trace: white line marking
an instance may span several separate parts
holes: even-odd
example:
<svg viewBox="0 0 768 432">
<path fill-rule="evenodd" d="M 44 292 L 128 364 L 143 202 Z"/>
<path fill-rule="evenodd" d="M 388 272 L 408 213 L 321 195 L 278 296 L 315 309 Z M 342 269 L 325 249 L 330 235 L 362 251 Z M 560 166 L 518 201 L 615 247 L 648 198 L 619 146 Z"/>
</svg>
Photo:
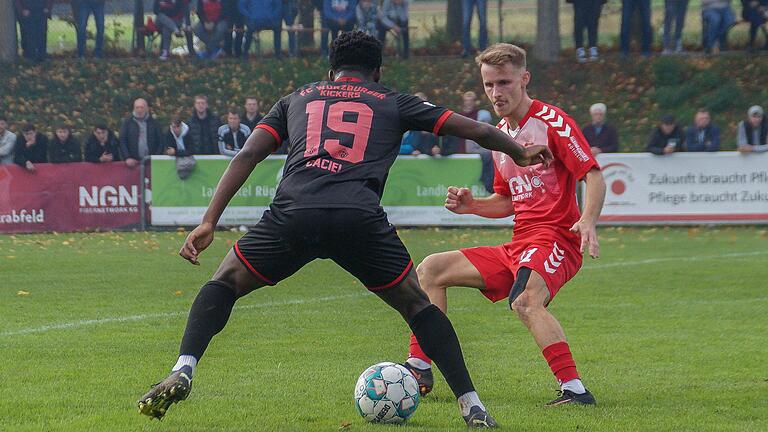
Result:
<svg viewBox="0 0 768 432">
<path fill-rule="evenodd" d="M 752 252 L 732 253 L 727 254 L 702 256 L 671 257 L 646 259 L 644 260 L 619 262 L 582 266 L 582 270 L 588 270 L 621 267 L 627 267 L 641 265 L 675 261 L 682 262 L 700 261 L 714 259 L 722 259 L 755 256 L 768 254 L 768 251 L 756 251 Z"/>
<path fill-rule="evenodd" d="M 0 337 L 8 337 L 47 332 L 54 330 L 60 330 L 119 322 L 140 321 L 161 318 L 168 318 L 188 315 L 188 310 L 187 311 L 173 312 L 137 315 L 96 319 L 83 320 L 65 323 L 53 324 L 11 331 L 0 332 Z M 596 270 L 619 267 L 625 267 L 675 261 L 681 262 L 700 261 L 714 259 L 735 258 L 764 255 L 768 254 L 768 251 L 747 252 L 705 256 L 669 257 L 591 265 L 582 267 L 583 270 Z M 301 299 L 278 302 L 272 302 L 240 306 L 234 308 L 238 310 L 243 310 L 306 304 L 311 303 L 332 301 L 351 298 L 362 297 L 369 294 L 364 292 L 347 295 L 332 296 L 309 299 Z"/>
<path fill-rule="evenodd" d="M 75 328 L 119 322 L 141 321 L 150 319 L 169 318 L 188 315 L 189 311 L 159 313 L 95 319 L 83 320 L 65 323 L 52 324 L 12 331 L 7 331 L 0 333 L 0 337 L 7 337 L 46 332 L 53 330 L 59 330 Z M 332 296 L 308 299 L 301 299 L 278 302 L 272 302 L 239 306 L 234 307 L 237 310 L 257 309 L 322 302 L 326 302 L 338 300 L 365 296 L 368 293 L 355 293 L 355 294 Z"/>
</svg>

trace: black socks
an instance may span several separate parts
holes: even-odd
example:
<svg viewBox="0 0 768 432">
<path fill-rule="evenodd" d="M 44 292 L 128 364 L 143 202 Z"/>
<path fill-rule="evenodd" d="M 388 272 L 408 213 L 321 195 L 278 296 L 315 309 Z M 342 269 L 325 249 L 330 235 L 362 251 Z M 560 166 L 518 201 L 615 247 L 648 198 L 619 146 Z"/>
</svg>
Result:
<svg viewBox="0 0 768 432">
<path fill-rule="evenodd" d="M 223 329 L 228 320 L 237 297 L 230 286 L 220 281 L 209 281 L 202 287 L 191 308 L 180 348 L 180 355 L 190 355 L 199 360 L 205 351 L 212 338 Z"/>
<path fill-rule="evenodd" d="M 415 315 L 409 324 L 420 346 L 425 354 L 432 359 L 440 370 L 454 394 L 457 398 L 469 392 L 474 392 L 474 387 L 464 361 L 458 338 L 451 323 L 444 313 L 436 305 L 430 305 Z"/>
</svg>

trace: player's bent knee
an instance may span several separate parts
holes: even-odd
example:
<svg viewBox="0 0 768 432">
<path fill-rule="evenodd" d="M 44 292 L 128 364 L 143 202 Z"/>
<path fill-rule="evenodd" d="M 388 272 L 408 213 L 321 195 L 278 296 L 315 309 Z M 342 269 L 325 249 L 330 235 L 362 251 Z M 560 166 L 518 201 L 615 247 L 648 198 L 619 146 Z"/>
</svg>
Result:
<svg viewBox="0 0 768 432">
<path fill-rule="evenodd" d="M 379 297 L 396 310 L 407 320 L 411 319 L 417 314 L 430 305 L 432 305 L 428 297 L 420 287 L 415 273 L 411 271 L 408 276 L 400 284 L 382 291 L 375 292 Z"/>
<path fill-rule="evenodd" d="M 212 278 L 212 280 L 219 281 L 229 286 L 238 298 L 246 295 L 254 290 L 264 286 L 264 283 L 251 274 L 231 251 L 222 262 Z"/>
<path fill-rule="evenodd" d="M 423 289 L 428 292 L 434 289 L 441 288 L 445 288 L 446 281 L 444 279 L 445 259 L 444 254 L 432 254 L 425 258 L 417 267 L 416 271 L 420 282 Z"/>
</svg>

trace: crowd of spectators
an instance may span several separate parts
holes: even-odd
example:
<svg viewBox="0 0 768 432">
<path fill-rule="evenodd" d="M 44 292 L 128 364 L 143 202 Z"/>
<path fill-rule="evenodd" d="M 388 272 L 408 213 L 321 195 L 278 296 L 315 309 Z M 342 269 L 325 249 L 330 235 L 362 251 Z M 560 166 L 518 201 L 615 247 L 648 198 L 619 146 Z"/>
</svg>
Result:
<svg viewBox="0 0 768 432">
<path fill-rule="evenodd" d="M 646 146 L 646 151 L 659 155 L 666 155 L 681 151 L 690 152 L 716 152 L 721 150 L 720 128 L 712 122 L 711 115 L 707 109 L 701 108 L 695 114 L 692 124 L 685 129 L 675 121 L 674 116 L 666 115 L 661 118 L 658 126 L 650 136 Z M 738 123 L 736 136 L 737 150 L 743 153 L 760 152 L 768 152 L 768 126 L 762 106 L 754 105 L 747 110 L 746 118 Z"/>
<path fill-rule="evenodd" d="M 187 121 L 183 121 L 180 114 L 174 115 L 169 124 L 161 124 L 152 114 L 147 99 L 141 98 L 134 100 L 130 115 L 121 121 L 118 134 L 104 124 L 94 124 L 83 145 L 70 126 L 65 124 L 55 126 L 50 137 L 29 123 L 21 125 L 19 136 L 10 130 L 7 118 L 0 115 L 0 164 L 16 164 L 33 172 L 37 163 L 64 163 L 84 161 L 94 163 L 123 162 L 130 167 L 136 167 L 142 159 L 154 155 L 175 156 L 180 177 L 185 178 L 195 166 L 194 155 L 222 155 L 233 157 L 243 146 L 252 129 L 262 118 L 259 101 L 256 97 L 246 97 L 242 112 L 238 107 L 230 107 L 225 117 L 220 118 L 209 109 L 207 96 L 196 95 L 192 111 Z M 276 149 L 275 154 L 286 154 L 287 146 Z"/>
<path fill-rule="evenodd" d="M 272 31 L 275 57 L 281 57 L 283 33 L 288 35 L 288 54 L 292 57 L 299 56 L 298 34 L 306 30 L 296 22 L 299 12 L 299 0 L 191 0 L 154 0 L 152 8 L 153 14 L 137 32 L 144 37 L 160 35 L 159 59 L 166 60 L 170 55 L 173 36 L 186 38 L 186 54 L 212 60 L 224 54 L 233 58 L 247 57 L 259 31 Z M 311 0 L 320 17 L 321 53 L 326 56 L 330 38 L 335 39 L 340 32 L 358 29 L 374 35 L 384 42 L 388 34 L 397 38 L 398 54 L 405 59 L 409 56 L 409 0 Z M 53 0 L 14 0 L 14 8 L 21 35 L 21 49 L 24 57 L 37 62 L 45 61 L 47 54 L 47 22 L 51 17 Z M 94 58 L 104 57 L 104 12 L 105 0 L 71 0 L 77 43 L 77 56 L 82 59 L 86 54 L 87 24 L 92 14 L 96 25 Z M 194 36 L 201 43 L 195 49 Z"/>
<path fill-rule="evenodd" d="M 196 166 L 195 155 L 220 155 L 234 157 L 243 146 L 250 133 L 262 118 L 259 101 L 256 97 L 246 97 L 242 109 L 231 107 L 223 118 L 218 116 L 210 109 L 206 95 L 196 95 L 189 118 L 184 122 L 180 114 L 174 115 L 168 125 L 160 124 L 152 114 L 148 101 L 140 97 L 133 102 L 131 114 L 122 121 L 117 135 L 104 124 L 95 124 L 82 146 L 69 125 L 58 124 L 50 137 L 31 124 L 23 124 L 18 136 L 10 131 L 7 118 L 0 116 L 0 164 L 16 164 L 30 171 L 35 171 L 35 164 L 81 162 L 101 163 L 122 161 L 129 167 L 136 167 L 142 159 L 152 155 L 165 155 L 175 157 L 178 176 L 184 180 Z M 709 110 L 701 108 L 695 114 L 691 125 L 684 127 L 671 115 L 662 116 L 658 125 L 649 136 L 645 151 L 661 156 L 679 152 L 716 152 L 721 150 L 720 129 L 712 120 Z M 471 141 L 449 136 L 439 136 L 423 131 L 408 131 L 403 136 L 399 153 L 403 155 L 438 158 L 455 154 L 478 154 L 482 162 L 482 172 L 479 180 L 489 191 L 493 190 L 494 167 L 491 152 Z M 589 108 L 590 122 L 581 127 L 593 154 L 619 152 L 619 132 L 608 120 L 608 107 L 603 103 L 595 103 Z M 762 107 L 755 105 L 747 110 L 746 118 L 738 123 L 736 140 L 738 152 L 747 153 L 768 151 L 768 122 Z M 481 108 L 477 95 L 472 90 L 463 94 L 457 113 L 481 122 L 494 123 L 490 111 Z M 287 142 L 276 150 L 274 154 L 287 154 Z M 414 94 L 427 102 L 426 94 L 420 92 Z"/>
<path fill-rule="evenodd" d="M 160 36 L 159 58 L 164 60 L 170 57 L 173 36 L 186 38 L 186 53 L 213 60 L 223 54 L 234 58 L 247 57 L 258 31 L 272 31 L 275 57 L 283 56 L 283 33 L 288 36 L 288 54 L 292 57 L 299 56 L 298 33 L 310 31 L 297 22 L 300 0 L 154 0 L 152 9 L 153 15 L 138 32 L 144 36 L 156 34 Z M 328 44 L 341 31 L 357 29 L 376 36 L 384 43 L 389 34 L 397 39 L 397 53 L 405 59 L 410 53 L 409 0 L 309 0 L 320 17 L 321 53 L 326 56 Z M 14 7 L 20 30 L 20 43 L 24 57 L 36 61 L 45 61 L 47 54 L 47 22 L 51 17 L 53 0 L 14 0 Z M 603 7 L 607 0 L 565 0 L 573 5 L 573 34 L 578 62 L 593 61 L 599 59 L 599 25 Z M 737 21 L 731 0 L 701 0 L 702 45 L 706 53 L 715 53 L 728 48 L 728 32 Z M 651 0 L 621 0 L 620 51 L 624 56 L 630 55 L 631 35 L 636 27 L 640 30 L 640 52 L 649 56 L 653 45 L 653 32 L 651 24 Z M 96 25 L 94 57 L 104 57 L 104 14 L 105 0 L 71 0 L 77 41 L 77 55 L 80 59 L 86 55 L 87 23 L 92 14 Z M 689 0 L 664 0 L 662 49 L 664 54 L 684 52 L 683 35 Z M 461 55 L 466 58 L 476 52 L 471 36 L 472 21 L 476 12 L 479 21 L 478 50 L 484 50 L 488 44 L 487 0 L 462 0 L 462 14 Z M 768 0 L 741 0 L 741 19 L 749 25 L 749 49 L 754 50 L 759 31 L 765 35 L 764 50 L 768 50 Z M 200 41 L 201 49 L 195 50 L 194 36 Z"/>
<path fill-rule="evenodd" d="M 574 6 L 574 23 L 573 27 L 576 56 L 579 62 L 593 61 L 598 59 L 598 38 L 599 22 L 603 6 L 608 0 L 565 0 Z M 733 0 L 701 0 L 702 45 L 706 53 L 710 54 L 728 49 L 728 32 L 736 22 L 735 14 L 731 4 Z M 651 0 L 621 0 L 620 50 L 624 57 L 630 54 L 631 36 L 635 27 L 633 17 L 637 16 L 640 32 L 640 53 L 645 56 L 650 55 L 653 42 L 653 32 L 651 22 Z M 663 54 L 681 53 L 685 50 L 682 39 L 689 0 L 664 0 L 663 36 L 662 40 Z M 758 31 L 762 30 L 767 39 L 762 49 L 768 49 L 768 0 L 741 0 L 742 8 L 742 19 L 750 25 L 749 49 L 754 50 Z M 587 34 L 587 45 L 583 44 L 585 30 Z"/>
</svg>

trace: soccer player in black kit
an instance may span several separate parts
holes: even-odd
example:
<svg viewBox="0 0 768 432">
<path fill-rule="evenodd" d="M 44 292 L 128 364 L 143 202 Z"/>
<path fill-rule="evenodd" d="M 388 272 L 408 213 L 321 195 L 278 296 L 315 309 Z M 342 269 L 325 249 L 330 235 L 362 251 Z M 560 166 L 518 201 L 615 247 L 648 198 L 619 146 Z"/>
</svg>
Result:
<svg viewBox="0 0 768 432">
<path fill-rule="evenodd" d="M 519 166 L 550 162 L 552 156 L 545 146 L 523 147 L 495 127 L 472 120 L 412 96 L 393 91 L 378 83 L 381 75 L 382 44 L 374 38 L 358 31 L 341 34 L 332 44 L 329 56 L 331 70 L 327 81 L 308 84 L 279 100 L 254 130 L 223 175 L 200 225 L 189 234 L 179 254 L 193 264 L 198 264 L 199 254 L 213 242 L 215 226 L 226 206 L 257 165 L 286 140 L 289 150 L 283 176 L 272 204 L 258 224 L 238 241 L 212 277 L 201 289 L 192 306 L 180 348 L 180 356 L 170 375 L 139 400 L 140 413 L 161 419 L 171 405 L 188 397 L 194 369 L 214 335 L 223 329 L 237 299 L 264 285 L 276 285 L 316 258 L 332 259 L 403 316 L 426 354 L 433 359 L 457 398 L 463 419 L 472 428 L 495 427 L 496 423 L 479 400 L 464 362 L 458 339 L 448 318 L 433 304 L 421 289 L 410 256 L 380 205 L 387 174 L 397 155 L 403 133 L 412 129 L 452 135 L 472 140 L 489 149 L 509 154 Z"/>
</svg>

